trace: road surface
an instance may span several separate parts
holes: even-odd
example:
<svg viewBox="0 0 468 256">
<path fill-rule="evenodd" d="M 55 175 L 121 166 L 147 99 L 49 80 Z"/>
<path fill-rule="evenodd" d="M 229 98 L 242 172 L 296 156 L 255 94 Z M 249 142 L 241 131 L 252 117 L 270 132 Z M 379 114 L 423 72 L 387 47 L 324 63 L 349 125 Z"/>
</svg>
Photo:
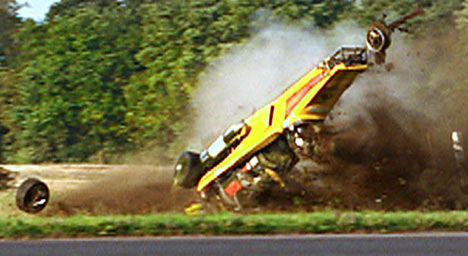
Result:
<svg viewBox="0 0 468 256">
<path fill-rule="evenodd" d="M 166 256 L 179 255 L 201 255 L 205 256 L 218 255 L 266 255 L 270 256 L 279 255 L 320 255 L 369 256 L 385 255 L 400 256 L 437 256 L 464 256 L 468 255 L 468 233 L 428 233 L 426 234 L 401 234 L 379 235 L 292 235 L 266 236 L 188 237 L 124 238 L 82 239 L 35 240 L 27 241 L 0 241 L 0 255 L 30 256 L 39 255 L 61 255 L 72 256 L 79 255 L 92 256 L 97 255 L 153 255 L 162 255 Z"/>
</svg>

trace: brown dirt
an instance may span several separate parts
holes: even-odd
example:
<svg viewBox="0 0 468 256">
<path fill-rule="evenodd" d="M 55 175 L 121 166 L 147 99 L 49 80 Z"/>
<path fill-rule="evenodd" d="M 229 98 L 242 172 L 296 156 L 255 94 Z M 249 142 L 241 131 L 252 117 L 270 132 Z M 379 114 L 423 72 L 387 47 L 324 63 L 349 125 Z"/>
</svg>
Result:
<svg viewBox="0 0 468 256">
<path fill-rule="evenodd" d="M 171 168 L 145 165 L 103 165 L 81 164 L 72 165 L 62 164 L 55 165 L 3 165 L 2 168 L 14 171 L 18 174 L 15 184 L 16 188 L 26 177 L 36 177 L 47 183 L 51 192 L 50 204 L 40 214 L 45 216 L 60 215 L 87 214 L 95 215 L 104 214 L 141 214 L 153 212 L 167 212 L 180 211 L 194 200 L 194 191 L 177 189 L 171 185 Z M 9 205 L 9 212 L 18 212 L 13 205 Z"/>
<path fill-rule="evenodd" d="M 194 195 L 193 191 L 183 190 L 177 189 L 172 186 L 168 168 L 161 168 L 149 166 L 120 166 L 100 178 L 67 191 L 63 191 L 49 206 L 44 213 L 46 215 L 52 215 L 63 214 L 67 215 L 79 213 L 93 214 L 141 214 L 155 212 L 167 212 L 180 211 L 185 207 L 194 199 Z"/>
<path fill-rule="evenodd" d="M 468 191 L 460 176 L 464 172 L 468 174 L 468 170 L 460 170 L 456 168 L 450 137 L 451 127 L 441 131 L 436 122 L 419 113 L 408 111 L 397 99 L 390 97 L 383 98 L 373 94 L 368 96 L 378 102 L 369 109 L 364 108 L 361 113 L 367 113 L 357 117 L 350 122 L 340 123 L 340 120 L 328 121 L 320 135 L 319 143 L 321 154 L 318 162 L 305 161 L 292 174 L 292 182 L 294 189 L 288 194 L 276 193 L 274 197 L 281 197 L 284 204 L 281 208 L 290 208 L 292 204 L 306 208 L 323 206 L 344 209 L 380 209 L 387 210 L 410 209 L 466 209 L 468 205 Z M 460 129 L 464 134 L 468 134 L 466 129 Z M 277 204 L 277 198 L 273 204 Z"/>
</svg>

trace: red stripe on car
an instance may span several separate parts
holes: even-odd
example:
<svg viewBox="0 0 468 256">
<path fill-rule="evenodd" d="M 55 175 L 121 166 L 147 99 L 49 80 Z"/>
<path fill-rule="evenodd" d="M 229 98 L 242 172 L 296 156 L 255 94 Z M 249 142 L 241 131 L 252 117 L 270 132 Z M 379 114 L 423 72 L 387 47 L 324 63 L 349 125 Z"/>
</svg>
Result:
<svg viewBox="0 0 468 256">
<path fill-rule="evenodd" d="M 285 117 L 289 116 L 293 109 L 308 92 L 311 88 L 319 82 L 323 77 L 323 73 L 320 73 L 309 81 L 303 88 L 296 92 L 291 96 L 287 99 L 287 101 L 286 112 Z"/>
</svg>

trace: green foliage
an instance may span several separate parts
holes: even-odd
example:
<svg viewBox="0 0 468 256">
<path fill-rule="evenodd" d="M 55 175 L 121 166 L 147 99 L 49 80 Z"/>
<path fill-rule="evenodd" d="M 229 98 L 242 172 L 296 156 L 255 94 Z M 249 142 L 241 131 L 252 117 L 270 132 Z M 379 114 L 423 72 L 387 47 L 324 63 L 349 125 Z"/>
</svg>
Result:
<svg viewBox="0 0 468 256">
<path fill-rule="evenodd" d="M 468 47 L 466 43 L 468 40 L 467 31 L 468 33 L 468 1 L 464 1 L 463 8 L 464 9 L 462 9 L 456 13 L 457 17 L 457 27 L 460 32 L 459 34 L 462 42 L 464 44 L 465 54 L 468 53 Z"/>
<path fill-rule="evenodd" d="M 289 21 L 307 19 L 314 20 L 317 26 L 328 27 L 351 3 L 347 1 L 255 1 L 251 0 L 233 1 L 202 0 L 196 1 L 111 1 L 63 0 L 52 7 L 44 24 L 26 22 L 18 37 L 20 48 L 18 73 L 19 81 L 15 88 L 20 96 L 12 111 L 15 139 L 9 161 L 44 162 L 85 161 L 91 156 L 100 152 L 106 156 L 147 145 L 148 141 L 156 141 L 156 145 L 166 145 L 176 139 L 183 129 L 189 112 L 188 106 L 191 93 L 196 84 L 198 76 L 213 59 L 234 44 L 248 37 L 250 24 L 256 21 L 255 15 L 259 8 L 270 9 L 274 16 Z"/>
<path fill-rule="evenodd" d="M 463 0 L 432 1 L 433 0 L 403 0 L 399 1 L 381 0 L 362 0 L 357 6 L 355 13 L 355 17 L 360 24 L 368 25 L 381 18 L 383 13 L 388 14 L 388 20 L 391 21 L 411 12 L 419 6 L 425 11 L 424 15 L 421 15 L 411 20 L 410 23 L 414 24 L 413 31 L 422 32 L 426 32 L 449 25 L 453 25 L 456 10 L 461 8 Z"/>
<path fill-rule="evenodd" d="M 0 0 L 0 63 L 0 67 L 4 67 L 8 65 L 12 61 L 14 44 L 13 37 L 14 34 L 21 22 L 20 18 L 18 16 L 17 11 L 21 6 L 14 0 Z"/>
<path fill-rule="evenodd" d="M 198 76 L 211 60 L 236 43 L 249 36 L 249 27 L 265 18 L 258 14 L 259 8 L 270 9 L 274 17 L 289 20 L 313 19 L 316 25 L 324 27 L 331 25 L 350 3 L 346 1 L 256 1 L 250 0 L 230 1 L 204 0 L 202 1 L 168 1 L 155 4 L 146 4 L 142 6 L 142 49 L 136 54 L 136 58 L 146 69 L 142 72 L 134 75 L 131 83 L 126 89 L 125 94 L 128 105 L 127 120 L 132 132 L 132 140 L 138 145 L 142 145 L 148 140 L 156 140 L 163 145 L 174 140 L 182 132 L 188 111 L 187 106 Z"/>
<path fill-rule="evenodd" d="M 11 130 L 14 124 L 14 122 L 11 115 L 9 115 L 9 111 L 14 104 L 17 97 L 16 92 L 14 85 L 16 81 L 16 74 L 12 70 L 8 69 L 0 69 L 0 162 L 5 162 L 5 156 L 11 147 L 14 141 L 14 136 Z"/>
<path fill-rule="evenodd" d="M 46 20 L 51 21 L 57 17 L 70 16 L 74 16 L 74 9 L 79 8 L 84 8 L 89 5 L 96 5 L 101 8 L 116 8 L 124 6 L 127 6 L 131 8 L 137 7 L 146 0 L 62 0 L 52 4 L 46 16 Z"/>
<path fill-rule="evenodd" d="M 9 132 L 8 126 L 10 123 L 10 118 L 7 112 L 13 101 L 14 91 L 12 89 L 15 79 L 15 75 L 11 68 L 15 65 L 14 59 L 15 57 L 15 46 L 14 35 L 21 23 L 21 21 L 17 13 L 18 10 L 21 6 L 14 0 L 0 0 L 0 78 L 0 161 L 4 161 L 4 152 L 7 148 L 4 144 L 8 144 L 9 139 L 4 136 Z"/>
<path fill-rule="evenodd" d="M 136 58 L 146 69 L 142 72 L 135 74 L 131 83 L 126 89 L 125 93 L 128 106 L 127 117 L 128 123 L 132 125 L 133 138 L 136 143 L 141 144 L 148 140 L 156 139 L 163 144 L 172 141 L 180 132 L 182 127 L 180 122 L 187 114 L 187 107 L 190 96 L 198 75 L 213 57 L 219 54 L 224 47 L 247 36 L 247 22 L 239 24 L 239 20 L 247 19 L 244 11 L 236 12 L 235 6 L 229 5 L 224 1 L 204 1 L 203 5 L 196 1 L 192 1 L 188 4 L 184 2 L 172 1 L 158 4 L 143 5 L 142 32 L 143 32 L 142 49 L 136 54 Z"/>
<path fill-rule="evenodd" d="M 271 1 L 262 1 L 271 4 L 266 4 L 266 8 L 270 8 L 276 6 L 273 10 L 274 14 L 280 17 L 286 17 L 291 20 L 301 20 L 306 19 L 314 22 L 316 26 L 324 28 L 330 27 L 334 22 L 339 20 L 341 14 L 346 11 L 350 10 L 354 1 L 344 0 L 316 0 L 308 1 L 298 0 L 292 1 L 285 0 L 281 1 L 276 1 L 273 5 Z"/>
<path fill-rule="evenodd" d="M 122 88 L 128 83 L 129 78 L 139 67 L 132 54 L 138 49 L 139 39 L 138 27 L 134 17 L 129 11 L 116 8 L 101 9 L 95 5 L 89 5 L 85 8 L 77 9 L 73 17 L 58 17 L 48 24 L 26 26 L 18 36 L 22 43 L 21 50 L 26 53 L 20 56 L 23 64 L 19 71 L 20 80 L 16 87 L 21 97 L 19 104 L 15 106 L 13 112 L 17 123 L 21 124 L 17 138 L 18 152 L 28 152 L 30 162 L 84 161 L 96 151 L 115 151 L 125 148 L 128 139 L 125 121 L 125 101 Z"/>
</svg>

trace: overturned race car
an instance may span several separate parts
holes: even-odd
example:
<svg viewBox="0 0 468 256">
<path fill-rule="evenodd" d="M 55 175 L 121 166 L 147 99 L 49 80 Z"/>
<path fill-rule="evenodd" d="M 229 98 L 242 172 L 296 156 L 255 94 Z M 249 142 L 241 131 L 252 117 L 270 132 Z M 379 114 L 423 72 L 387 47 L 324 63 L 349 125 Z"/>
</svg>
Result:
<svg viewBox="0 0 468 256">
<path fill-rule="evenodd" d="M 183 152 L 175 165 L 174 184 L 184 188 L 195 188 L 203 201 L 210 202 L 215 201 L 227 209 L 236 210 L 244 209 L 256 204 L 263 193 L 273 186 L 285 187 L 284 178 L 303 156 L 314 159 L 316 157 L 315 146 L 318 139 L 320 127 L 345 90 L 349 88 L 358 75 L 366 71 L 371 64 L 384 65 L 386 52 L 391 43 L 391 34 L 396 30 L 405 31 L 401 26 L 407 20 L 423 12 L 418 9 L 412 13 L 388 25 L 383 19 L 376 22 L 366 34 L 366 46 L 341 46 L 330 56 L 295 82 L 274 100 L 237 124 L 231 126 L 206 149 L 200 153 L 189 151 Z"/>
</svg>

